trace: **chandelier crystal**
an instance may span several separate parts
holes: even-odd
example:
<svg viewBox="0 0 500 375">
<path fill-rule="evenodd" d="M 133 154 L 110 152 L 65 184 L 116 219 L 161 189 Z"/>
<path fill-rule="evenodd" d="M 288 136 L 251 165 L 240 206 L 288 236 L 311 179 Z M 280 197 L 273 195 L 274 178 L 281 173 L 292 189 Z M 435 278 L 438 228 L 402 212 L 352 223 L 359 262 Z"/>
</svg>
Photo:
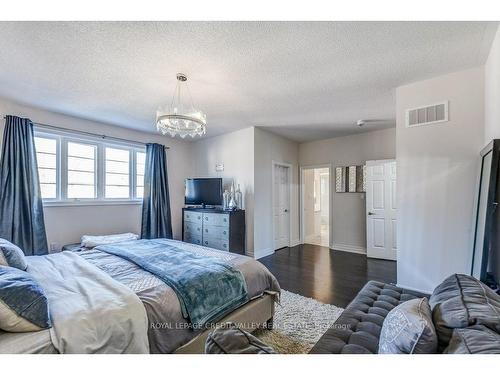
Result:
<svg viewBox="0 0 500 375">
<path fill-rule="evenodd" d="M 177 82 L 171 105 L 169 107 L 159 108 L 157 112 L 156 121 L 157 130 L 164 135 L 168 134 L 174 137 L 178 134 L 182 139 L 189 135 L 193 138 L 198 135 L 200 136 L 206 134 L 206 115 L 202 112 L 195 109 L 189 89 L 187 85 L 187 75 L 178 72 L 177 77 Z M 184 85 L 189 97 L 189 103 L 183 103 L 181 93 Z"/>
</svg>

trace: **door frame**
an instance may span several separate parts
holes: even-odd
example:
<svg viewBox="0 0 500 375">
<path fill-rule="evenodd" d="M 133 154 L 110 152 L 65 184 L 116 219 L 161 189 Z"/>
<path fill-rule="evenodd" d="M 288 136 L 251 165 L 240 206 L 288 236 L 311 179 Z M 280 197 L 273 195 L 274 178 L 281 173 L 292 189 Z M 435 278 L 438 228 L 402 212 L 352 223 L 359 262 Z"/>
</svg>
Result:
<svg viewBox="0 0 500 375">
<path fill-rule="evenodd" d="M 396 169 L 397 167 L 397 161 L 394 157 L 389 159 L 385 159 L 367 160 L 365 163 L 367 168 L 369 167 L 378 165 L 382 163 L 390 163 L 395 162 L 396 164 Z M 365 207 L 366 229 L 367 230 L 366 237 L 366 255 L 368 259 L 368 216 L 367 207 L 368 197 L 366 194 L 365 199 Z M 375 259 L 381 259 L 397 261 L 397 255 L 398 253 L 396 249 L 396 252 L 395 259 L 381 258 L 372 258 Z M 397 221 L 398 217 L 397 212 L 396 215 L 396 226 L 400 225 Z M 398 185 L 396 185 L 396 193 L 398 190 Z M 396 176 L 396 184 L 398 184 L 397 179 L 397 173 Z M 398 209 L 396 206 L 396 210 Z M 367 192 L 364 193 L 367 194 Z"/>
<path fill-rule="evenodd" d="M 291 247 L 292 237 L 292 227 L 291 223 L 292 211 L 292 179 L 293 165 L 289 163 L 272 160 L 272 164 L 271 195 L 271 238 L 272 250 L 271 254 L 275 252 L 278 249 L 275 249 L 275 235 L 274 214 L 275 192 L 275 167 L 280 166 L 288 168 L 288 187 L 289 201 L 288 203 L 289 207 L 288 224 L 289 232 L 288 247 Z"/>
<path fill-rule="evenodd" d="M 300 243 L 303 244 L 305 243 L 305 233 L 304 212 L 304 192 L 305 194 L 304 172 L 305 170 L 325 168 L 329 168 L 329 184 L 328 182 L 329 190 L 329 246 L 327 246 L 331 249 L 333 245 L 333 228 L 332 224 L 333 222 L 332 218 L 333 210 L 333 200 L 332 177 L 332 172 L 333 168 L 331 163 L 326 163 L 324 164 L 318 164 L 312 165 L 300 166 L 300 193 L 299 216 L 300 238 Z"/>
</svg>

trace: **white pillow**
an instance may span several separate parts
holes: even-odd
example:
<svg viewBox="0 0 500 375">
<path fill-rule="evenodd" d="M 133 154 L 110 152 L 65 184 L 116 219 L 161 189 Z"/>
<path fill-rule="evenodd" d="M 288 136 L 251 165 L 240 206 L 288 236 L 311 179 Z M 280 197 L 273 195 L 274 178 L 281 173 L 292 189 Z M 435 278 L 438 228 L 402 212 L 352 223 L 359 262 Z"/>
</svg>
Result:
<svg viewBox="0 0 500 375">
<path fill-rule="evenodd" d="M 86 235 L 82 236 L 81 241 L 81 245 L 87 248 L 92 248 L 101 245 L 109 244 L 127 241 L 135 240 L 139 239 L 139 235 L 132 233 L 124 233 L 120 234 L 108 235 L 98 236 Z"/>
</svg>

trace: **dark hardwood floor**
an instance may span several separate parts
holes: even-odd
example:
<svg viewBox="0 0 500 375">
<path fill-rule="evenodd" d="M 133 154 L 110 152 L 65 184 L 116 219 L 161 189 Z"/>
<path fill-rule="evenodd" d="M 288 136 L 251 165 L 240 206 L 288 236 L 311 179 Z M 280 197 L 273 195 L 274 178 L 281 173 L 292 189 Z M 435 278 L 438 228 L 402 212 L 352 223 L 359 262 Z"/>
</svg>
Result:
<svg viewBox="0 0 500 375">
<path fill-rule="evenodd" d="M 368 258 L 364 255 L 333 250 L 315 245 L 306 244 L 288 248 L 279 249 L 272 255 L 259 259 L 275 276 L 283 289 L 327 303 L 342 307 L 346 307 L 368 280 L 376 280 L 389 283 L 396 283 L 396 262 L 392 261 L 373 259 Z"/>
</svg>

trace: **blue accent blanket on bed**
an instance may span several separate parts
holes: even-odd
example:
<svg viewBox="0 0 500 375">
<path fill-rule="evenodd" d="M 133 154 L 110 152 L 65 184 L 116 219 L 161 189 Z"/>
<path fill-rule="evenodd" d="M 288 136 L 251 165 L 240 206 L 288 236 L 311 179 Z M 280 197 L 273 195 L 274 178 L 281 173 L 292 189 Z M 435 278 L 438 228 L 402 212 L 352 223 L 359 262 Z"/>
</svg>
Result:
<svg viewBox="0 0 500 375">
<path fill-rule="evenodd" d="M 143 269 L 155 275 L 173 289 L 178 296 L 184 318 L 189 318 L 195 329 L 201 329 L 206 323 L 213 323 L 225 315 L 248 301 L 248 296 L 246 282 L 241 272 L 235 269 L 223 260 L 212 256 L 202 255 L 176 245 L 170 241 L 163 239 L 155 239 L 153 240 L 138 240 L 109 245 L 100 245 L 94 249 L 117 256 L 134 263 Z"/>
</svg>

